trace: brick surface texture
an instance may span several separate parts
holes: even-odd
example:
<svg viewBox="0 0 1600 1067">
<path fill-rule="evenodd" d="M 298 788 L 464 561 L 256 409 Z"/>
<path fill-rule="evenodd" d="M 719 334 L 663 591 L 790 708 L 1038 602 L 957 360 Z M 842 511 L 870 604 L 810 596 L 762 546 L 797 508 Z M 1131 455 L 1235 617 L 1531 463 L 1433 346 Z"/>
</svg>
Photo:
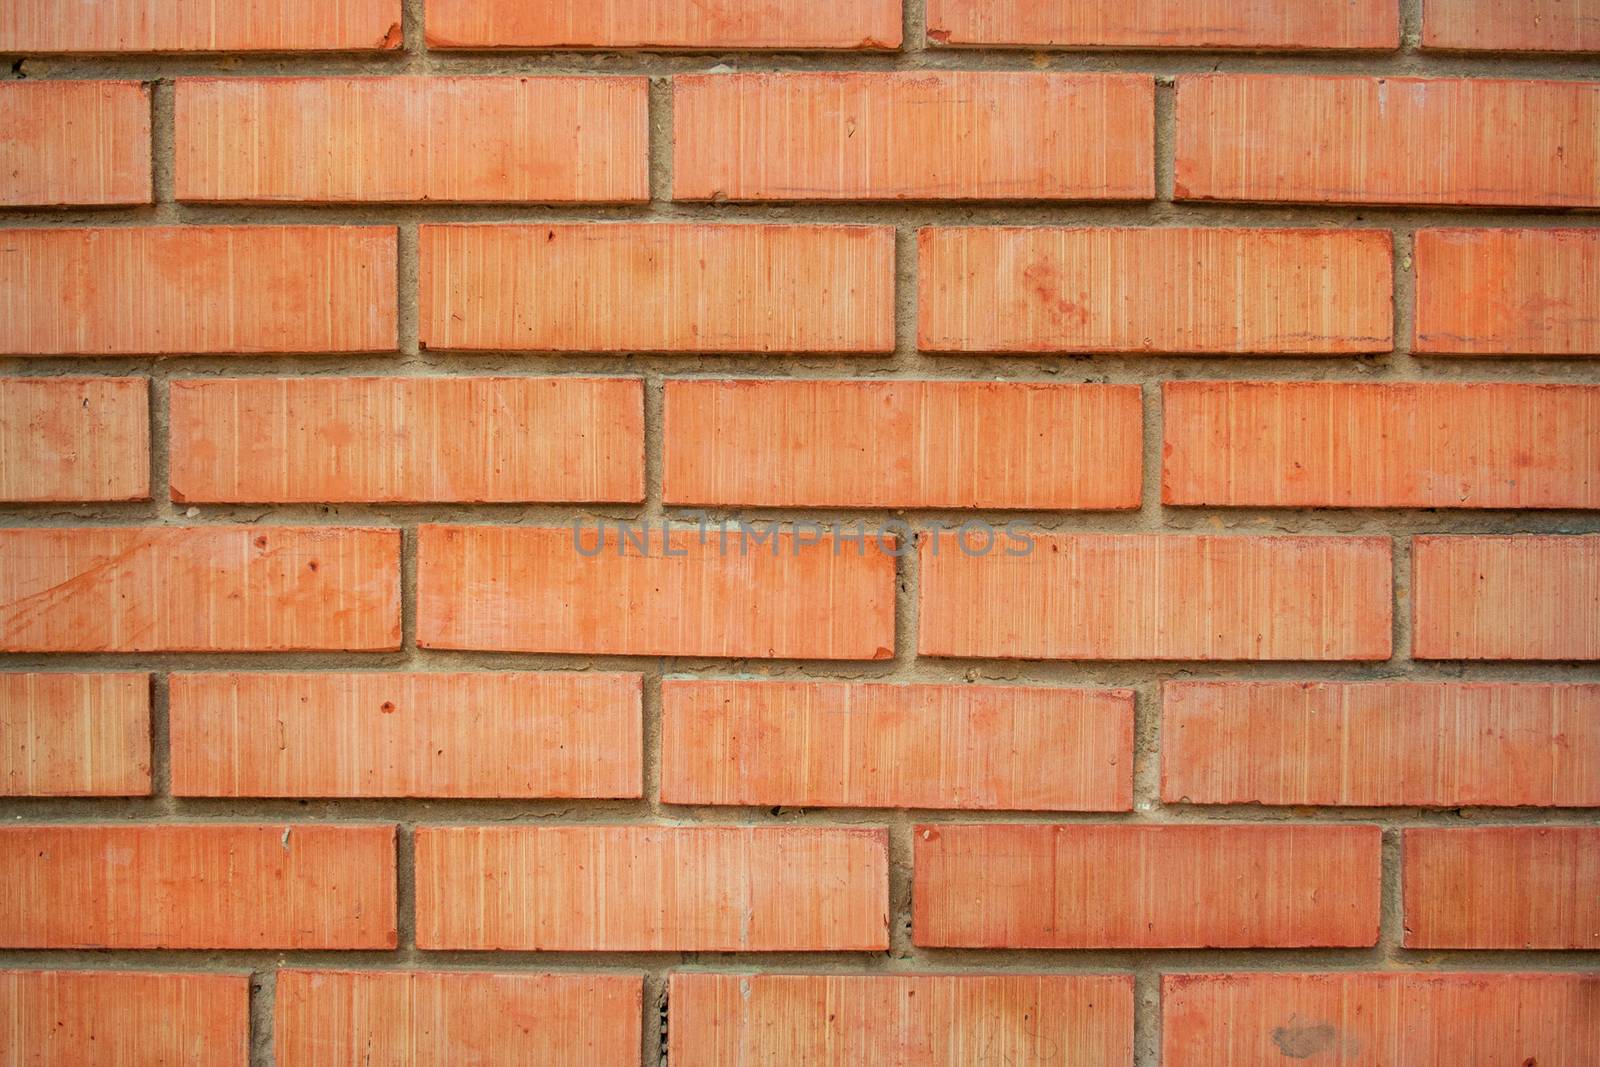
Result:
<svg viewBox="0 0 1600 1067">
<path fill-rule="evenodd" d="M 1600 2 L 1567 0 L 0 0 L 0 1067 L 1057 1067 L 1587 1067 L 1600 1062 Z"/>
</svg>

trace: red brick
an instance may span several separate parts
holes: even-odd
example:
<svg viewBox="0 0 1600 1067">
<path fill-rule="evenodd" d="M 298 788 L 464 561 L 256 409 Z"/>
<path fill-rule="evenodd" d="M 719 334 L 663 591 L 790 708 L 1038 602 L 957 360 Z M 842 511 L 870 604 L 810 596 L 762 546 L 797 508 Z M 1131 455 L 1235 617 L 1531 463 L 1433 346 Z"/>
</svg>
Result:
<svg viewBox="0 0 1600 1067">
<path fill-rule="evenodd" d="M 250 1042 L 249 1011 L 250 976 L 244 974 L 62 970 L 0 971 L 0 1017 L 7 1023 L 4 1038 L 0 1040 L 0 1057 L 9 1065 L 41 1067 L 129 1067 L 136 1064 L 183 1064 L 195 1067 L 239 1067 L 247 1062 Z"/>
<path fill-rule="evenodd" d="M 66 673 L 0 673 L 0 796 L 129 796 L 149 794 L 151 787 L 150 682 L 147 673 L 71 674 Z"/>
<path fill-rule="evenodd" d="M 1035 0 L 927 0 L 927 35 L 933 45 L 1087 48 L 1189 48 L 1271 50 L 1393 50 L 1399 43 L 1398 7 L 1390 0 L 1347 0 L 1343 3 L 1307 3 L 1301 0 L 1146 0 L 1132 4 L 1110 0 L 1078 0 L 1063 4 L 1040 3 Z"/>
<path fill-rule="evenodd" d="M 9 81 L 0 91 L 0 207 L 142 204 L 152 201 L 149 90 L 143 83 L 128 81 Z M 0 12 L 0 34 L 4 33 L 5 12 Z"/>
<path fill-rule="evenodd" d="M 453 526 L 422 525 L 418 531 L 418 641 L 421 647 L 606 654 L 837 659 L 889 659 L 894 645 L 894 557 L 875 538 L 856 545 L 820 535 L 770 533 L 764 542 L 742 537 L 738 530 L 674 528 L 666 538 L 659 525 L 624 536 L 617 526 L 575 525 L 558 527 Z"/>
<path fill-rule="evenodd" d="M 23 355 L 75 354 L 92 355 L 287 352 L 391 351 L 396 345 L 396 253 L 393 227 L 182 227 L 0 230 L 0 353 Z"/>
<path fill-rule="evenodd" d="M 1579 356 L 1600 354 L 1600 321 L 1593 313 L 1600 300 L 1600 234 L 1592 230 L 1556 229 L 1419 230 L 1415 239 L 1417 290 L 1413 349 L 1428 355 L 1500 355 Z"/>
<path fill-rule="evenodd" d="M 1428 0 L 1423 4 L 1422 45 L 1425 49 L 1507 52 L 1600 52 L 1600 11 L 1576 0 Z"/>
<path fill-rule="evenodd" d="M 677 972 L 669 980 L 669 1060 L 707 1067 L 740 1067 L 747 1064 L 893 1064 L 960 1067 L 978 1062 L 1014 1064 L 1061 1063 L 1108 1066 L 1133 1063 L 1133 982 L 1128 975 L 865 975 L 717 974 Z"/>
<path fill-rule="evenodd" d="M 150 458 L 147 382 L 142 378 L 52 378 L 0 378 L 0 499 L 12 502 L 129 500 L 149 498 Z"/>
<path fill-rule="evenodd" d="M 641 1046 L 642 980 L 635 975 L 392 971 L 331 971 L 279 970 L 275 995 L 275 1057 L 280 1067 L 322 1064 L 496 1064 L 538 1067 L 638 1067 Z"/>
<path fill-rule="evenodd" d="M 1139 386 L 1032 382 L 937 381 L 677 380 L 665 382 L 664 493 L 668 503 L 819 507 L 1086 509 L 1137 508 L 1142 475 L 1142 412 Z"/>
<path fill-rule="evenodd" d="M 1424 536 L 1413 538 L 1414 657 L 1421 659 L 1600 660 L 1600 536 Z"/>
<path fill-rule="evenodd" d="M 577 77 L 183 78 L 176 81 L 176 197 L 188 201 L 273 201 L 642 202 L 648 199 L 647 172 L 648 132 L 646 78 Z"/>
<path fill-rule="evenodd" d="M 587 673 L 541 674 L 514 672 L 444 674 L 334 673 L 272 673 L 252 674 L 174 674 L 170 681 L 171 791 L 179 796 L 639 797 L 642 783 L 642 719 L 639 675 Z"/>
<path fill-rule="evenodd" d="M 384 824 L 140 824 L 0 826 L 0 866 L 11 874 L 0 886 L 0 946 L 13 948 L 392 949 L 396 944 L 396 882 L 394 828 Z"/>
<path fill-rule="evenodd" d="M 887 948 L 887 832 L 874 829 L 796 827 L 524 826 L 498 827 L 418 828 L 416 835 L 416 943 L 423 949 L 602 951 L 880 951 Z"/>
<path fill-rule="evenodd" d="M 1600 806 L 1600 685 L 1506 684 L 1502 683 L 1168 682 L 1163 686 L 1162 797 L 1168 803 L 1385 806 Z"/>
<path fill-rule="evenodd" d="M 1049 948 L 1278 947 L 1372 946 L 1378 939 L 1380 887 L 1380 828 L 1348 825 L 956 825 L 916 826 L 914 836 L 913 938 L 922 947 Z"/>
<path fill-rule="evenodd" d="M 920 546 L 921 593 L 918 650 L 923 655 L 1034 659 L 1289 660 L 1388 659 L 1391 648 L 1391 556 L 1388 538 L 1026 533 L 996 536 L 985 555 L 983 535 L 948 532 L 924 537 Z"/>
<path fill-rule="evenodd" d="M 398 49 L 401 43 L 401 0 L 343 0 L 331 6 L 318 0 L 259 0 L 245 5 L 232 0 L 93 0 L 9 0 L 0 11 L 0 52 L 32 53 L 368 51 Z"/>
<path fill-rule="evenodd" d="M 683 75 L 673 79 L 673 196 L 679 200 L 1020 199 L 1133 200 L 1154 198 L 1154 83 L 1151 75 L 918 71 Z"/>
<path fill-rule="evenodd" d="M 1288 1062 L 1415 1065 L 1490 1064 L 1583 1067 L 1600 1044 L 1600 1018 L 1593 1006 L 1600 993 L 1600 976 L 1575 974 L 1405 973 L 1346 972 L 1323 974 L 1169 974 L 1162 976 L 1163 1067 L 1211 1067 Z"/>
<path fill-rule="evenodd" d="M 843 0 L 819 6 L 810 0 L 551 0 L 531 5 L 520 0 L 427 0 L 427 43 L 432 48 L 545 48 L 790 49 L 891 50 L 902 44 L 901 0 Z"/>
<path fill-rule="evenodd" d="M 399 537 L 398 530 L 267 526 L 164 526 L 160 527 L 20 528 L 0 530 L 0 652 L 386 650 L 400 646 Z"/>
<path fill-rule="evenodd" d="M 1386 352 L 1392 348 L 1392 241 L 1388 232 L 1363 230 L 1089 228 L 926 228 L 919 232 L 918 348 L 935 352 L 1081 352 L 1275 354 L 1332 354 Z"/>
<path fill-rule="evenodd" d="M 644 494 L 643 384 L 637 378 L 329 378 L 183 379 L 171 384 L 171 483 L 173 500 L 246 502 L 397 501 L 642 501 Z"/>
<path fill-rule="evenodd" d="M 1127 810 L 1132 807 L 1133 693 L 1129 690 L 1056 689 L 1033 686 L 909 685 L 854 683 L 664 679 L 662 683 L 662 800 L 669 803 L 752 806 L 942 808 L 1041 810 Z"/>
<path fill-rule="evenodd" d="M 1600 827 L 1504 826 L 1466 829 L 1407 829 L 1402 838 L 1402 875 L 1404 906 L 1404 945 L 1409 948 L 1458 949 L 1600 949 L 1600 898 L 1594 891 L 1600 883 Z"/>
<path fill-rule="evenodd" d="M 1177 78 L 1176 199 L 1568 207 L 1600 207 L 1600 84 L 1468 78 L 1449 79 L 1203 74 Z"/>
<path fill-rule="evenodd" d="M 1493 383 L 1413 383 L 1164 381 L 1163 503 L 1179 505 L 1462 508 L 1600 508 L 1600 386 Z"/>
</svg>

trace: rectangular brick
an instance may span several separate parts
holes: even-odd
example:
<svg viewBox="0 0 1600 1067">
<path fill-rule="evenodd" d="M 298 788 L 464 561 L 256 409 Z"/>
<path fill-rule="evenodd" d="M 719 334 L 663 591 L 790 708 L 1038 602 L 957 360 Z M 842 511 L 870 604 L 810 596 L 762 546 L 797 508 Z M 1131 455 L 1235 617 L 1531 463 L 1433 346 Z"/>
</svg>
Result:
<svg viewBox="0 0 1600 1067">
<path fill-rule="evenodd" d="M 1163 685 L 1162 797 L 1167 803 L 1365 806 L 1600 806 L 1600 685 L 1510 684 L 1500 683 L 1168 682 Z"/>
<path fill-rule="evenodd" d="M 4 1039 L 0 1041 L 0 1061 L 11 1067 L 129 1067 L 136 1064 L 184 1064 L 193 1067 L 239 1067 L 247 1062 L 250 1042 L 249 1007 L 250 979 L 249 974 L 207 973 L 162 973 L 90 970 L 0 970 L 0 1017 L 5 1023 Z"/>
<path fill-rule="evenodd" d="M 1392 236 L 1373 230 L 979 227 L 938 227 L 919 230 L 918 348 L 930 352 L 1013 352 L 1287 354 L 1321 355 L 1385 352 L 1392 348 Z"/>
<path fill-rule="evenodd" d="M 1237 200 L 1380 204 L 1537 206 L 1555 208 L 1600 206 L 1600 83 L 1471 78 L 1339 77 L 1293 75 L 1199 74 L 1178 77 L 1176 100 L 1175 197 L 1180 200 Z"/>
<path fill-rule="evenodd" d="M 926 536 L 919 545 L 921 578 L 918 647 L 920 655 L 1081 660 L 1383 660 L 1391 653 L 1391 550 L 1388 538 L 1025 533 L 1026 544 L 996 539 L 987 546 L 981 536 L 946 532 Z"/>
<path fill-rule="evenodd" d="M 11 874 L 0 886 L 0 945 L 8 948 L 241 949 L 393 949 L 396 945 L 395 827 L 388 825 L 164 823 L 107 825 L 8 825 L 0 828 L 0 866 Z"/>
<path fill-rule="evenodd" d="M 150 458 L 148 385 L 145 378 L 0 378 L 0 499 L 10 502 L 141 500 L 150 496 Z"/>
<path fill-rule="evenodd" d="M 1584 1067 L 1600 1043 L 1600 1018 L 1593 1006 L 1600 993 L 1600 975 L 1543 973 L 1344 973 L 1318 974 L 1168 974 L 1161 977 L 1163 1067 L 1230 1067 L 1239 1063 L 1416 1064 L 1500 1064 L 1542 1067 Z"/>
<path fill-rule="evenodd" d="M 740 1067 L 747 1064 L 914 1064 L 920 1067 L 964 1067 L 973 1063 L 1120 1065 L 1133 1063 L 1133 981 L 1128 975 L 861 975 L 719 974 L 675 972 L 669 980 L 669 1060 L 706 1067 Z"/>
<path fill-rule="evenodd" d="M 229 526 L 156 527 L 20 528 L 0 530 L 0 652 L 275 651 L 331 649 L 358 651 L 390 650 L 400 648 L 399 530 L 325 527 Z"/>
<path fill-rule="evenodd" d="M 436 674 L 376 673 L 275 673 L 173 674 L 170 683 L 171 790 L 176 796 L 417 797 L 639 797 L 643 786 L 640 676 L 636 674 L 494 672 Z"/>
<path fill-rule="evenodd" d="M 331 6 L 318 0 L 258 0 L 244 5 L 232 0 L 72 0 L 8 0 L 0 10 L 0 52 L 33 53 L 374 51 L 397 49 L 401 44 L 401 0 L 343 0 Z"/>
<path fill-rule="evenodd" d="M 888 864 L 886 831 L 876 829 L 795 827 L 527 826 L 519 827 L 420 827 L 416 833 L 416 938 L 423 949 L 598 951 L 880 951 L 888 948 Z"/>
<path fill-rule="evenodd" d="M 1600 949 L 1600 898 L 1594 891 L 1600 883 L 1600 827 L 1501 826 L 1466 829 L 1406 829 L 1402 839 L 1402 879 L 1404 903 L 1404 945 L 1409 948 L 1454 949 Z"/>
<path fill-rule="evenodd" d="M 0 796 L 132 796 L 149 794 L 151 785 L 150 679 L 146 673 L 0 673 Z"/>
<path fill-rule="evenodd" d="M 1274 50 L 1393 50 L 1400 44 L 1398 8 L 1391 0 L 1347 0 L 1341 3 L 1307 3 L 1303 0 L 1149 0 L 1131 4 L 1117 0 L 1074 0 L 1070 3 L 1041 3 L 1036 0 L 927 0 L 927 35 L 932 45 L 1133 49 L 1180 48 Z"/>
<path fill-rule="evenodd" d="M 644 384 L 638 378 L 332 378 L 181 379 L 171 383 L 171 491 L 174 501 L 275 502 L 431 502 L 642 501 L 644 494 Z"/>
<path fill-rule="evenodd" d="M 894 238 L 890 227 L 729 224 L 578 223 L 529 225 L 425 225 L 421 227 L 420 337 L 432 349 L 627 352 L 890 352 L 894 346 Z"/>
<path fill-rule="evenodd" d="M 213 353 L 388 351 L 396 347 L 396 239 L 393 227 L 305 226 L 179 227 L 0 230 L 0 354 L 169 355 Z"/>
<path fill-rule="evenodd" d="M 1573 356 L 1600 355 L 1600 322 L 1593 310 L 1600 302 L 1600 231 L 1572 229 L 1457 229 L 1418 231 L 1415 237 L 1416 305 L 1413 350 L 1426 355 L 1500 355 Z"/>
<path fill-rule="evenodd" d="M 8 81 L 0 90 L 0 207 L 143 204 L 152 202 L 149 87 L 132 81 Z M 0 28 L 7 15 L 0 11 Z"/>
<path fill-rule="evenodd" d="M 1375 945 L 1378 936 L 1380 897 L 1380 827 L 1355 825 L 1060 825 L 942 824 L 914 828 L 913 939 L 921 947 L 1046 948 L 1325 947 Z"/>
<path fill-rule="evenodd" d="M 545 48 L 780 49 L 891 50 L 900 47 L 902 35 L 901 0 L 844 0 L 820 6 L 810 0 L 551 0 L 531 5 L 520 0 L 427 0 L 427 42 L 430 48 Z"/>
<path fill-rule="evenodd" d="M 1423 659 L 1600 660 L 1600 535 L 1584 536 L 1420 536 L 1413 539 L 1413 655 Z"/>
<path fill-rule="evenodd" d="M 1426 49 L 1505 52 L 1600 52 L 1600 10 L 1574 0 L 1425 0 L 1420 44 Z"/>
<path fill-rule="evenodd" d="M 603 654 L 884 660 L 894 653 L 895 561 L 889 550 L 869 537 L 864 545 L 774 531 L 760 543 L 731 527 L 723 535 L 716 530 L 597 527 L 578 523 L 564 527 L 420 526 L 418 532 L 418 640 L 420 647 Z"/>
<path fill-rule="evenodd" d="M 810 507 L 1085 509 L 1138 508 L 1142 473 L 1142 412 L 1139 386 L 1034 382 L 850 380 L 675 380 L 665 382 L 664 493 L 667 503 Z"/>
<path fill-rule="evenodd" d="M 1164 381 L 1162 499 L 1165 504 L 1284 507 L 1535 508 L 1600 508 L 1600 386 L 1507 383 Z"/>
<path fill-rule="evenodd" d="M 186 78 L 176 81 L 176 199 L 187 201 L 643 202 L 649 198 L 647 179 L 648 130 L 646 78 L 568 77 Z"/>
<path fill-rule="evenodd" d="M 1134 74 L 918 71 L 683 75 L 673 78 L 673 197 L 678 200 L 899 200 L 910 199 L 1137 200 L 1154 198 L 1154 82 L 1151 76 Z"/>
<path fill-rule="evenodd" d="M 283 1067 L 317 1064 L 500 1064 L 545 1067 L 637 1067 L 641 1049 L 642 979 L 635 975 L 393 971 L 316 971 L 287 969 L 277 972 L 274 1019 L 276 1058 Z"/>
<path fill-rule="evenodd" d="M 662 682 L 661 799 L 667 803 L 759 806 L 1051 810 L 1128 810 L 1132 808 L 1133 691 L 986 685 L 936 685 L 668 679 Z"/>
</svg>

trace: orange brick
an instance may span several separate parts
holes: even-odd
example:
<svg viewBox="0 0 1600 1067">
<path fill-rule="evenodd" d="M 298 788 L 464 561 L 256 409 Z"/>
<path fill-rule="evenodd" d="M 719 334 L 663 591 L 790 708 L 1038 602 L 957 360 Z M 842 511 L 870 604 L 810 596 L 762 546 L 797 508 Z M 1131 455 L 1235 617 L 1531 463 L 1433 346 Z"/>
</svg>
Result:
<svg viewBox="0 0 1600 1067">
<path fill-rule="evenodd" d="M 0 866 L 11 874 L 0 886 L 0 946 L 12 948 L 391 949 L 396 945 L 396 881 L 394 827 L 386 825 L 137 824 L 0 826 Z"/>
<path fill-rule="evenodd" d="M 1133 693 L 1129 690 L 1058 689 L 1032 686 L 908 685 L 851 683 L 666 679 L 662 684 L 662 800 L 669 803 L 751 806 L 941 808 L 1041 810 L 1127 810 L 1132 807 Z"/>
<path fill-rule="evenodd" d="M 673 196 L 679 200 L 995 199 L 1132 200 L 1154 198 L 1154 81 L 1150 75 L 924 71 L 683 75 L 673 79 Z"/>
<path fill-rule="evenodd" d="M 1414 239 L 1417 286 L 1413 349 L 1428 355 L 1500 355 L 1579 356 L 1600 354 L 1600 323 L 1593 311 L 1600 302 L 1600 234 L 1592 230 L 1554 229 L 1479 229 L 1471 230 L 1420 230 Z"/>
<path fill-rule="evenodd" d="M 1291 660 L 1388 659 L 1391 639 L 1391 552 L 1388 538 L 1026 533 L 1016 540 L 995 539 L 986 555 L 983 535 L 948 532 L 925 537 L 920 546 L 921 587 L 918 650 L 922 655 L 1036 659 Z"/>
<path fill-rule="evenodd" d="M 1378 939 L 1380 889 L 1380 827 L 1344 825 L 956 825 L 916 826 L 914 836 L 913 937 L 916 945 L 927 947 L 1047 948 L 1282 947 L 1372 946 Z"/>
<path fill-rule="evenodd" d="M 887 227 L 580 223 L 529 225 L 424 225 L 421 229 L 421 341 L 433 349 L 626 352 L 890 352 L 894 346 L 893 231 Z"/>
<path fill-rule="evenodd" d="M 427 43 L 432 48 L 549 48 L 788 49 L 890 50 L 900 47 L 902 34 L 901 0 L 843 0 L 819 6 L 811 0 L 547 0 L 533 5 L 517 0 L 427 0 Z"/>
<path fill-rule="evenodd" d="M 637 378 L 332 378 L 183 379 L 171 383 L 171 488 L 173 500 L 249 502 L 394 501 L 640 501 L 644 495 L 643 385 Z"/>
<path fill-rule="evenodd" d="M 874 539 L 855 545 L 819 535 L 771 533 L 760 543 L 729 526 L 725 538 L 715 529 L 635 530 L 626 537 L 614 524 L 603 529 L 578 524 L 563 527 L 421 526 L 418 531 L 418 641 L 421 647 L 606 654 L 838 659 L 889 659 L 894 645 L 894 557 Z"/>
<path fill-rule="evenodd" d="M 1139 505 L 1142 473 L 1141 399 L 1138 385 L 955 381 L 678 380 L 665 382 L 664 493 L 668 503 L 819 507 L 1090 509 L 1135 508 Z"/>
<path fill-rule="evenodd" d="M 1017 1064 L 1060 1063 L 1110 1065 L 1133 1063 L 1133 982 L 1128 975 L 730 975 L 677 972 L 669 980 L 669 1060 L 706 1067 L 736 1067 L 747 1064 L 914 1064 L 929 1067 L 962 1067 L 978 1062 Z"/>
<path fill-rule="evenodd" d="M 127 81 L 9 81 L 0 88 L 0 206 L 37 206 L 144 204 L 152 200 L 149 90 L 143 83 Z M 0 34 L 4 33 L 5 12 L 0 12 Z"/>
<path fill-rule="evenodd" d="M 1339 49 L 1356 50 L 1395 49 L 1399 44 L 1398 6 L 1388 0 L 1349 0 L 1343 3 L 1308 3 L 1296 0 L 1145 0 L 1131 4 L 1114 0 L 1078 0 L 1064 4 L 1039 3 L 1035 0 L 927 0 L 927 35 L 933 45 L 1087 48 L 1179 48 L 1285 50 Z"/>
<path fill-rule="evenodd" d="M 519 827 L 420 827 L 416 833 L 416 938 L 420 948 L 586 951 L 880 951 L 888 948 L 888 864 L 886 831 L 874 829 L 797 827 L 527 826 Z"/>
<path fill-rule="evenodd" d="M 1401 973 L 1343 973 L 1319 974 L 1166 974 L 1161 980 L 1163 1067 L 1219 1067 L 1301 1061 L 1331 1064 L 1489 1064 L 1583 1067 L 1600 1044 L 1600 1018 L 1593 1006 L 1600 993 L 1600 976 L 1575 974 Z"/>
<path fill-rule="evenodd" d="M 399 537 L 398 530 L 264 526 L 21 528 L 0 530 L 0 652 L 385 650 L 400 648 Z"/>
<path fill-rule="evenodd" d="M 1600 660 L 1600 536 L 1424 536 L 1413 538 L 1414 657 L 1422 659 Z"/>
<path fill-rule="evenodd" d="M 1163 686 L 1162 797 L 1168 803 L 1385 806 L 1600 806 L 1600 685 L 1506 684 L 1502 683 L 1168 682 Z"/>
<path fill-rule="evenodd" d="M 0 353 L 23 355 L 76 354 L 86 355 L 382 351 L 396 346 L 396 253 L 393 227 L 181 227 L 0 230 Z"/>
<path fill-rule="evenodd" d="M 1594 891 L 1600 883 L 1600 827 L 1503 826 L 1466 829 L 1407 829 L 1402 838 L 1402 875 L 1404 906 L 1404 945 L 1409 948 L 1462 949 L 1600 949 L 1600 898 Z"/>
<path fill-rule="evenodd" d="M 1424 3 L 1421 42 L 1425 49 L 1508 52 L 1600 52 L 1600 12 L 1577 0 L 1428 0 Z"/>
<path fill-rule="evenodd" d="M 1600 508 L 1600 386 L 1491 383 L 1405 383 L 1164 381 L 1163 502 L 1180 505 L 1465 508 Z"/>
<path fill-rule="evenodd" d="M 181 78 L 176 82 L 176 197 L 188 201 L 273 201 L 642 202 L 647 200 L 647 79 L 585 77 Z"/>
<path fill-rule="evenodd" d="M 641 1046 L 642 980 L 635 975 L 388 971 L 278 971 L 274 1013 L 276 1062 L 284 1067 L 318 1064 L 412 1064 L 487 1063 L 540 1067 L 638 1067 Z"/>
<path fill-rule="evenodd" d="M 148 499 L 150 457 L 147 384 L 144 378 L 0 378 L 0 499 L 15 502 L 125 500 Z"/>
<path fill-rule="evenodd" d="M 1392 240 L 1387 231 L 1083 228 L 926 228 L 919 232 L 918 348 L 935 352 L 1086 352 L 1274 354 L 1331 354 L 1385 352 L 1392 348 Z"/>
<path fill-rule="evenodd" d="M 170 684 L 170 725 L 173 795 L 184 796 L 639 797 L 642 783 L 642 719 L 639 675 L 585 673 L 541 674 L 513 672 L 444 674 L 334 673 L 272 673 L 252 674 L 173 674 Z"/>
<path fill-rule="evenodd" d="M 1600 207 L 1600 84 L 1479 78 L 1331 77 L 1292 75 L 1200 74 L 1177 78 L 1176 199 L 1566 207 Z"/>
<path fill-rule="evenodd" d="M 8 1065 L 43 1067 L 128 1067 L 135 1064 L 183 1064 L 195 1067 L 237 1067 L 247 1062 L 250 1042 L 249 1011 L 250 978 L 247 974 L 0 970 L 0 1017 L 6 1024 L 4 1039 L 0 1039 L 0 1058 Z"/>
<path fill-rule="evenodd" d="M 245 5 L 232 0 L 93 0 L 9 0 L 0 10 L 0 52 L 41 52 L 46 53 L 367 51 L 397 49 L 401 43 L 401 0 L 343 0 L 331 6 L 318 0 L 259 0 Z"/>
<path fill-rule="evenodd" d="M 150 679 L 145 673 L 72 674 L 62 673 L 0 673 L 0 796 L 141 796 L 151 792 Z"/>
</svg>

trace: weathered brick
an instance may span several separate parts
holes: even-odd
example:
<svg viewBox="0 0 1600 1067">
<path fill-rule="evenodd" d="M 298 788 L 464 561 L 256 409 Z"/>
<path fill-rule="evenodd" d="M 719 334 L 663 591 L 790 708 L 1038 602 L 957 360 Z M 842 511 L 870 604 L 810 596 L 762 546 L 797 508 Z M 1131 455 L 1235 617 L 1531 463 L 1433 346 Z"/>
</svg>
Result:
<svg viewBox="0 0 1600 1067">
<path fill-rule="evenodd" d="M 0 87 L 0 207 L 143 204 L 152 200 L 149 89 L 142 83 L 129 81 L 9 81 Z M 5 12 L 0 12 L 0 34 L 4 33 Z"/>
<path fill-rule="evenodd" d="M 144 378 L 51 378 L 0 378 L 0 499 L 10 502 L 132 500 L 149 498 L 150 458 L 148 386 Z"/>
<path fill-rule="evenodd" d="M 1089 509 L 1135 508 L 1139 505 L 1142 474 L 1141 400 L 1139 386 L 1032 382 L 943 381 L 677 380 L 665 382 L 664 493 L 667 503 L 810 507 Z"/>
<path fill-rule="evenodd" d="M 1380 887 L 1380 827 L 1344 825 L 963 825 L 941 824 L 914 828 L 913 938 L 923 947 L 1045 948 L 1284 947 L 1371 946 L 1378 940 Z"/>
<path fill-rule="evenodd" d="M 401 0 L 343 0 L 331 6 L 318 0 L 255 0 L 245 5 L 229 0 L 68 0 L 9 0 L 0 10 L 0 53 L 224 52 L 363 51 L 399 49 L 401 42 Z"/>
<path fill-rule="evenodd" d="M 1600 52 L 1600 11 L 1587 4 L 1570 0 L 1425 0 L 1420 44 L 1426 49 L 1507 52 Z"/>
<path fill-rule="evenodd" d="M 67 673 L 0 673 L 0 796 L 128 796 L 149 794 L 151 787 L 150 678 L 144 673 L 71 674 Z"/>
<path fill-rule="evenodd" d="M 427 0 L 427 43 L 434 48 L 547 48 L 786 49 L 888 50 L 900 47 L 902 35 L 901 0 L 841 0 L 820 6 L 809 0 L 547 0 L 533 5 L 517 0 Z"/>
<path fill-rule="evenodd" d="M 1272 50 L 1391 50 L 1399 46 L 1398 6 L 1387 0 L 1346 0 L 1342 3 L 1306 3 L 1301 0 L 1142 0 L 1133 4 L 1111 0 L 1076 0 L 1064 4 L 1040 3 L 1035 0 L 927 0 L 927 35 L 933 45 L 1084 48 L 1188 48 Z"/>
<path fill-rule="evenodd" d="M 1413 539 L 1413 655 L 1420 659 L 1600 660 L 1600 536 L 1420 536 Z"/>
<path fill-rule="evenodd" d="M 420 948 L 585 951 L 749 951 L 886 950 L 888 867 L 886 831 L 871 829 L 799 827 L 568 826 L 564 827 L 421 827 L 416 832 L 416 938 Z M 476 901 L 471 909 L 459 906 L 466 897 Z"/>
<path fill-rule="evenodd" d="M 1392 348 L 1392 239 L 1387 232 L 1364 230 L 980 227 L 925 228 L 919 232 L 918 348 L 935 352 L 1083 352 L 1269 354 L 1332 354 L 1386 352 Z"/>
<path fill-rule="evenodd" d="M 662 684 L 662 749 L 661 798 L 665 803 L 810 807 L 865 807 L 1048 810 L 1126 810 L 1132 807 L 1133 693 L 1129 690 L 1091 690 L 1036 687 L 666 679 Z"/>
</svg>

